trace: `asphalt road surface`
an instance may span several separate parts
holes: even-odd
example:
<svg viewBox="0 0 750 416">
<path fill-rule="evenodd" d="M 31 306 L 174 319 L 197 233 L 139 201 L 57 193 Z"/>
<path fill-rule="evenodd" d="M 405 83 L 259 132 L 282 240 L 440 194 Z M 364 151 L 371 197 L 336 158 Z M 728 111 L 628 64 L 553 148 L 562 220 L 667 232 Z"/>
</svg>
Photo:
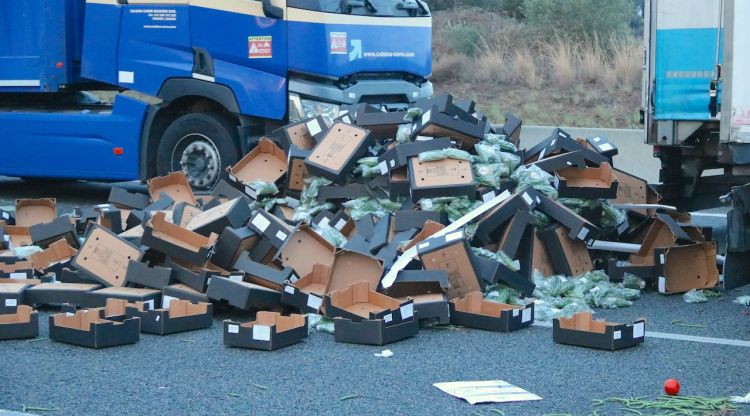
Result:
<svg viewBox="0 0 750 416">
<path fill-rule="evenodd" d="M 37 341 L 0 341 L 0 409 L 19 411 L 28 406 L 55 410 L 42 413 L 51 415 L 148 414 L 173 415 L 197 414 L 308 415 L 496 415 L 495 408 L 507 415 L 590 414 L 591 400 L 615 396 L 658 397 L 665 379 L 675 377 L 682 383 L 682 394 L 722 397 L 749 393 L 750 309 L 731 302 L 739 295 L 750 294 L 750 288 L 742 288 L 702 304 L 686 304 L 680 296 L 644 295 L 633 307 L 616 310 L 597 310 L 597 316 L 621 322 L 647 318 L 647 339 L 642 346 L 612 353 L 552 343 L 552 329 L 541 324 L 509 335 L 468 329 L 423 329 L 414 338 L 383 347 L 336 344 L 332 335 L 313 331 L 307 341 L 272 353 L 223 347 L 221 319 L 251 320 L 249 314 L 218 314 L 212 329 L 162 337 L 143 334 L 139 344 L 105 350 L 91 350 L 50 341 L 47 336 L 47 311 L 42 311 L 40 337 Z M 12 205 L 14 199 L 28 197 L 57 197 L 60 212 L 107 201 L 110 184 L 75 182 L 49 182 L 30 184 L 12 178 L 0 178 L 0 206 Z M 431 386 L 436 382 L 502 379 L 543 397 L 543 401 L 509 404 L 470 405 Z M 723 239 L 726 208 L 697 213 L 695 223 L 713 227 L 719 239 Z M 599 415 L 628 415 L 617 406 L 609 406 Z M 373 355 L 386 347 L 396 354 L 390 358 L 378 358 Z M 117 184 L 132 189 L 144 189 L 140 183 Z M 738 414 L 750 414 L 749 404 Z"/>
</svg>

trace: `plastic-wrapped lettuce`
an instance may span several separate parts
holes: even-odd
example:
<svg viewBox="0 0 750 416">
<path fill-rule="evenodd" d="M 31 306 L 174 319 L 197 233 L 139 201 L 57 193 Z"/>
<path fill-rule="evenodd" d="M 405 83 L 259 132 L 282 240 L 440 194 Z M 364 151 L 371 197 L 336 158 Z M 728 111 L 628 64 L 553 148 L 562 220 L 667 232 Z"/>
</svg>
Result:
<svg viewBox="0 0 750 416">
<path fill-rule="evenodd" d="M 498 250 L 498 252 L 493 252 L 489 250 L 482 248 L 476 247 L 472 247 L 472 252 L 477 255 L 497 261 L 501 263 L 507 267 L 515 271 L 520 271 L 520 266 L 519 262 L 514 260 L 511 258 L 501 250 Z"/>
<path fill-rule="evenodd" d="M 363 177 L 372 177 L 381 175 L 380 169 L 378 165 L 378 157 L 365 157 L 357 160 L 357 166 L 354 170 L 354 174 L 359 174 Z"/>
<path fill-rule="evenodd" d="M 572 198 L 560 198 L 559 202 L 568 208 L 579 214 L 580 214 L 582 209 L 587 208 L 594 209 L 600 206 L 599 200 L 592 200 Z"/>
<path fill-rule="evenodd" d="M 410 124 L 399 125 L 396 136 L 396 141 L 399 143 L 409 143 L 413 127 Z"/>
<path fill-rule="evenodd" d="M 461 160 L 472 161 L 472 156 L 467 152 L 462 150 L 451 148 L 445 148 L 447 149 L 427 151 L 420 153 L 418 157 L 421 162 L 437 161 L 446 159 L 447 158 Z"/>
<path fill-rule="evenodd" d="M 708 297 L 706 295 L 703 290 L 693 289 L 683 294 L 683 300 L 687 303 L 703 303 L 708 301 Z"/>
<path fill-rule="evenodd" d="M 558 198 L 558 191 L 551 185 L 553 177 L 551 175 L 535 165 L 529 166 L 521 166 L 510 176 L 518 183 L 516 192 L 521 192 L 526 188 L 531 187 L 543 193 L 551 198 Z"/>
<path fill-rule="evenodd" d="M 315 224 L 313 227 L 314 231 L 322 237 L 327 241 L 336 247 L 341 248 L 345 246 L 348 240 L 339 230 L 326 223 L 321 224 Z"/>
<path fill-rule="evenodd" d="M 350 215 L 352 219 L 357 220 L 369 214 L 372 214 L 381 218 L 399 209 L 401 205 L 399 202 L 386 199 L 374 199 L 367 197 L 362 197 L 344 202 L 342 205 L 350 210 Z"/>
<path fill-rule="evenodd" d="M 539 228 L 543 228 L 549 225 L 550 221 L 549 217 L 545 214 L 539 211 L 534 210 L 533 212 L 532 210 L 532 215 L 534 223 L 535 226 Z"/>
<path fill-rule="evenodd" d="M 601 200 L 602 216 L 600 222 L 603 227 L 616 227 L 628 220 L 625 210 L 620 209 L 616 208 L 607 200 Z"/>
<path fill-rule="evenodd" d="M 623 279 L 623 287 L 630 289 L 644 290 L 646 286 L 646 282 L 641 278 L 637 276 L 630 273 L 625 273 Z M 618 262 L 618 265 L 622 266 L 627 264 L 627 262 Z"/>
<path fill-rule="evenodd" d="M 498 303 L 516 305 L 522 306 L 526 304 L 519 296 L 519 291 L 504 285 L 497 284 L 489 286 L 485 289 L 484 299 L 490 301 Z"/>
<path fill-rule="evenodd" d="M 520 157 L 514 154 L 505 152 L 502 151 L 500 146 L 489 144 L 482 142 L 476 144 L 474 148 L 477 154 L 479 161 L 483 163 L 502 163 L 508 168 L 509 172 L 513 171 L 520 165 L 521 161 Z"/>
<path fill-rule="evenodd" d="M 328 185 L 332 183 L 330 180 L 320 177 L 309 177 L 304 180 L 305 185 L 301 194 L 300 204 L 295 210 L 294 221 L 304 221 L 308 223 L 312 223 L 312 218 L 319 212 L 324 210 L 333 208 L 333 204 L 329 203 L 321 204 L 317 199 L 320 187 Z"/>
<path fill-rule="evenodd" d="M 315 314 L 308 314 L 308 333 L 311 333 L 313 329 L 326 333 L 331 334 L 335 333 L 333 320 L 323 316 Z"/>
<path fill-rule="evenodd" d="M 498 188 L 500 185 L 502 178 L 509 176 L 511 172 L 506 165 L 499 163 L 476 163 L 473 167 L 474 178 L 477 184 Z"/>
<path fill-rule="evenodd" d="M 258 197 L 265 195 L 274 195 L 279 193 L 278 187 L 273 183 L 266 182 L 261 180 L 256 180 L 248 183 L 248 187 L 249 186 L 256 191 Z"/>
<path fill-rule="evenodd" d="M 423 115 L 423 110 L 420 108 L 411 108 L 409 109 L 408 109 L 403 119 L 406 122 L 412 123 L 412 122 Z"/>
<path fill-rule="evenodd" d="M 453 222 L 459 219 L 467 214 L 479 206 L 482 205 L 482 201 L 471 201 L 464 197 L 459 198 L 454 198 L 454 200 L 448 203 L 445 209 L 445 213 L 446 212 L 450 221 Z"/>
<path fill-rule="evenodd" d="M 41 247 L 33 245 L 28 246 L 12 247 L 13 256 L 21 259 L 25 259 L 29 258 L 34 254 L 43 251 Z"/>
<path fill-rule="evenodd" d="M 488 133 L 484 135 L 483 141 L 489 144 L 499 146 L 501 151 L 510 153 L 514 153 L 518 150 L 515 145 L 507 140 L 507 136 L 499 134 Z"/>
</svg>

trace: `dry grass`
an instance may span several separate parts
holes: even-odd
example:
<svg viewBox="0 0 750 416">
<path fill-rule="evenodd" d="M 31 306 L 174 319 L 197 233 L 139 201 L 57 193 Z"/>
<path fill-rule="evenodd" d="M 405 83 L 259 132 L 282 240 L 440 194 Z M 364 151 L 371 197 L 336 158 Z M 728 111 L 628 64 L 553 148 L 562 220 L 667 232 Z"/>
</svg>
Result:
<svg viewBox="0 0 750 416">
<path fill-rule="evenodd" d="M 579 78 L 578 74 L 579 60 L 579 53 L 577 45 L 559 40 L 558 40 L 544 46 L 547 52 L 549 69 L 549 78 L 556 86 L 563 87 L 571 87 Z"/>
<path fill-rule="evenodd" d="M 510 68 L 512 72 L 510 77 L 516 82 L 520 82 L 533 89 L 540 89 L 544 80 L 539 72 L 538 65 L 530 49 L 526 48 L 516 50 L 512 55 Z"/>
</svg>

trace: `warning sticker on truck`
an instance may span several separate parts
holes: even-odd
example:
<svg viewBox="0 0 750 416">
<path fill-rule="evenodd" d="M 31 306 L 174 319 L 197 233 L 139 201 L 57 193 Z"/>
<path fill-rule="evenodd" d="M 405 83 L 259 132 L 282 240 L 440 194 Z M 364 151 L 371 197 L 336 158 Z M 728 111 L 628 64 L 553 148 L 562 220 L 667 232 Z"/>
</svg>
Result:
<svg viewBox="0 0 750 416">
<path fill-rule="evenodd" d="M 342 54 L 344 55 L 348 53 L 347 42 L 347 32 L 330 32 L 330 53 L 334 55 L 338 54 Z"/>
<path fill-rule="evenodd" d="M 248 38 L 249 58 L 253 59 L 272 58 L 272 36 L 252 36 Z"/>
</svg>

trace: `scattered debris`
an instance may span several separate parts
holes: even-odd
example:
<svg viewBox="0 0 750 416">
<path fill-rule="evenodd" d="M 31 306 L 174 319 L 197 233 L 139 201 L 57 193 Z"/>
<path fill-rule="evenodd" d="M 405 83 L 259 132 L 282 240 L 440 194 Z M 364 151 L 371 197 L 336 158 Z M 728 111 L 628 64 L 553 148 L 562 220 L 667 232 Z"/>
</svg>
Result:
<svg viewBox="0 0 750 416">
<path fill-rule="evenodd" d="M 704 291 L 696 289 L 692 289 L 683 295 L 683 300 L 687 303 L 703 303 L 708 301 L 708 298 L 704 292 Z"/>
<path fill-rule="evenodd" d="M 606 403 L 615 403 L 624 406 L 624 410 L 641 412 L 642 415 L 653 414 L 677 414 L 689 416 L 702 416 L 708 414 L 722 414 L 739 410 L 729 398 L 709 398 L 697 396 L 661 396 L 654 400 L 650 400 L 641 398 L 629 398 L 611 397 L 603 400 L 597 405 L 602 405 Z"/>
<path fill-rule="evenodd" d="M 391 350 L 385 349 L 387 350 L 384 350 L 380 353 L 374 353 L 374 356 L 382 358 L 388 358 L 393 356 L 394 354 Z"/>
<path fill-rule="evenodd" d="M 750 393 L 749 393 L 744 396 L 731 396 L 729 400 L 733 403 L 746 404 L 750 404 Z"/>
<path fill-rule="evenodd" d="M 685 323 L 681 320 L 672 320 L 670 323 L 675 326 L 691 328 L 703 328 L 701 329 L 707 328 L 707 326 L 702 324 L 693 324 Z"/>
<path fill-rule="evenodd" d="M 745 296 L 740 296 L 736 298 L 733 302 L 738 304 L 746 306 L 750 306 L 750 296 L 748 295 L 743 295 Z"/>
<path fill-rule="evenodd" d="M 340 401 L 344 401 L 361 398 L 365 397 L 363 395 L 355 394 L 353 395 L 347 395 L 339 398 Z"/>
<path fill-rule="evenodd" d="M 449 382 L 435 383 L 433 385 L 442 391 L 453 396 L 464 400 L 473 405 L 480 403 L 500 403 L 541 400 L 543 398 L 518 387 L 501 380 L 491 380 L 489 381 L 471 381 Z"/>
</svg>

